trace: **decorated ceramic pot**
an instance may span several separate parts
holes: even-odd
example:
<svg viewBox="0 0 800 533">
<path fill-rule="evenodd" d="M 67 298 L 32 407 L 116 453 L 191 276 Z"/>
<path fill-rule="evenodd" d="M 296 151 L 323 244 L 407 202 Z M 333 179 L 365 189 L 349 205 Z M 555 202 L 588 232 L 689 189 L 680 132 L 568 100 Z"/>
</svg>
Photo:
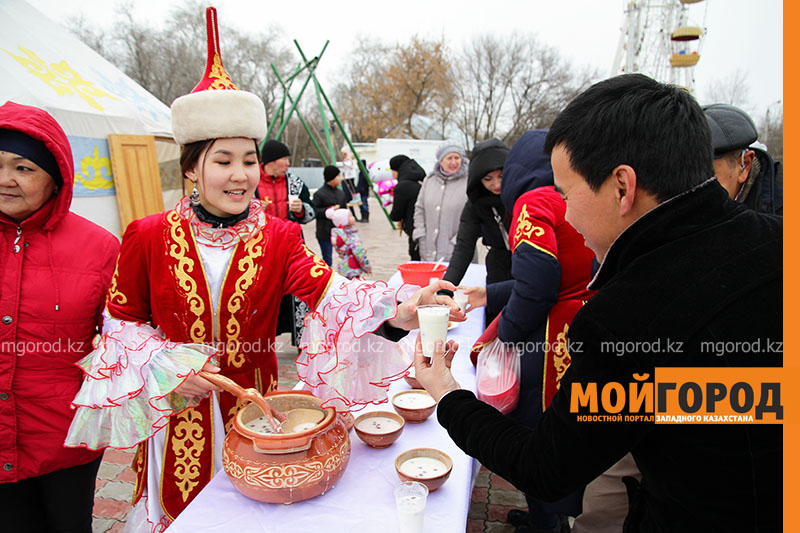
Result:
<svg viewBox="0 0 800 533">
<path fill-rule="evenodd" d="M 290 503 L 306 500 L 322 494 L 333 487 L 343 473 L 349 461 L 351 447 L 348 432 L 341 419 L 332 408 L 320 408 L 321 400 L 306 391 L 276 391 L 263 396 L 275 410 L 291 415 L 293 411 L 306 415 L 307 422 L 300 421 L 285 433 L 267 433 L 268 429 L 259 421 L 264 414 L 256 404 L 250 404 L 240 410 L 234 418 L 232 427 L 225 439 L 223 449 L 223 466 L 234 487 L 246 496 L 255 500 L 272 503 Z M 317 410 L 320 416 L 307 418 Z"/>
</svg>

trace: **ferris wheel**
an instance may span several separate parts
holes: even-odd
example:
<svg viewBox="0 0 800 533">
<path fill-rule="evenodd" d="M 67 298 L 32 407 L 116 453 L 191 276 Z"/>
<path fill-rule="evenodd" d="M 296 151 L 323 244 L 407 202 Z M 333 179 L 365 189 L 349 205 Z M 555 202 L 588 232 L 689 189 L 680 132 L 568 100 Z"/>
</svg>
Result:
<svg viewBox="0 0 800 533">
<path fill-rule="evenodd" d="M 706 32 L 705 19 L 708 1 L 702 0 L 629 0 L 626 5 L 619 43 L 612 70 L 612 75 L 637 72 L 646 74 L 660 81 L 681 86 L 693 93 L 694 87 L 694 68 L 699 62 L 703 39 Z"/>
</svg>

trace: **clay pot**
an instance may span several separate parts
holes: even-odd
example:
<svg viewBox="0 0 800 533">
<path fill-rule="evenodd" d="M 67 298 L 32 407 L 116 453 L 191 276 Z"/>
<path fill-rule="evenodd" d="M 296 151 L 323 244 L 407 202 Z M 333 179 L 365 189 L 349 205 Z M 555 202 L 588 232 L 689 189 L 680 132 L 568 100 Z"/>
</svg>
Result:
<svg viewBox="0 0 800 533">
<path fill-rule="evenodd" d="M 323 413 L 322 419 L 308 429 L 291 433 L 265 434 L 248 429 L 245 424 L 264 415 L 256 404 L 250 404 L 241 409 L 233 419 L 232 427 L 225 439 L 222 454 L 224 468 L 233 485 L 244 495 L 255 500 L 272 503 L 290 503 L 306 500 L 322 494 L 333 487 L 344 471 L 349 461 L 351 447 L 348 433 L 341 419 L 332 408 L 320 408 L 322 401 L 307 391 L 277 391 L 263 395 L 267 402 L 278 412 L 286 413 L 291 421 L 295 409 L 300 419 L 314 421 L 313 410 Z"/>
</svg>

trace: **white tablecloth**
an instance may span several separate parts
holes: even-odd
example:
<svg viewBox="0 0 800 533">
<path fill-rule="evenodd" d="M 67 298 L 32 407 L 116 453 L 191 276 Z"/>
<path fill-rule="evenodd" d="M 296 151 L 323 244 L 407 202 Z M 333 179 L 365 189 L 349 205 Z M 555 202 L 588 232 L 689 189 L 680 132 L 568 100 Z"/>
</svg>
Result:
<svg viewBox="0 0 800 533">
<path fill-rule="evenodd" d="M 407 424 L 401 437 L 390 447 L 382 449 L 370 448 L 360 440 L 354 431 L 350 432 L 352 450 L 349 464 L 336 486 L 324 494 L 313 499 L 288 505 L 258 502 L 241 495 L 230 483 L 224 471 L 220 471 L 206 487 L 169 528 L 169 532 L 262 532 L 305 533 L 321 531 L 363 533 L 392 533 L 396 526 L 393 490 L 400 482 L 394 467 L 395 458 L 405 450 L 418 447 L 434 447 L 451 456 L 454 464 L 450 477 L 442 487 L 428 496 L 423 529 L 427 532 L 464 533 L 477 463 L 455 446 L 445 431 L 438 423 L 435 414 L 421 424 Z M 468 313 L 468 320 L 450 329 L 448 337 L 456 340 L 460 347 L 453 364 L 453 374 L 462 386 L 474 391 L 475 371 L 469 360 L 469 349 L 483 330 L 483 308 Z M 476 286 L 485 284 L 485 265 L 471 264 L 464 278 L 462 285 Z M 395 393 L 410 388 L 403 379 L 393 383 L 389 392 L 389 399 Z M 380 410 L 393 411 L 390 403 L 369 407 L 358 413 Z M 397 272 L 388 283 L 394 287 L 401 283 Z"/>
</svg>

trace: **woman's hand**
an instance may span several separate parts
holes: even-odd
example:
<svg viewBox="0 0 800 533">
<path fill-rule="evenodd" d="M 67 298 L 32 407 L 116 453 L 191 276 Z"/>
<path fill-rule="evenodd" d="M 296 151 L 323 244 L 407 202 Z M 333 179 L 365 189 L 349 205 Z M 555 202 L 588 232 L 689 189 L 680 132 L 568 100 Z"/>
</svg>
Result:
<svg viewBox="0 0 800 533">
<path fill-rule="evenodd" d="M 458 348 L 458 344 L 451 340 L 444 343 L 437 341 L 434 347 L 434 355 L 432 359 L 424 356 L 422 352 L 421 338 L 418 334 L 414 355 L 415 378 L 437 402 L 449 391 L 461 389 L 460 384 L 454 379 L 450 370 L 453 358 Z"/>
<path fill-rule="evenodd" d="M 220 392 L 222 389 L 196 374 L 191 374 L 181 385 L 176 388 L 174 392 L 180 394 L 189 399 L 200 398 L 207 396 L 210 391 Z M 201 370 L 213 373 L 219 373 L 220 368 L 210 363 L 206 363 Z"/>
<path fill-rule="evenodd" d="M 487 296 L 485 287 L 463 287 L 459 286 L 458 289 L 468 296 L 468 304 L 465 312 L 469 312 L 478 307 L 482 307 L 487 305 Z"/>
<path fill-rule="evenodd" d="M 462 322 L 466 320 L 466 315 L 460 311 L 459 307 L 450 297 L 443 295 L 437 295 L 436 292 L 442 289 L 453 291 L 457 290 L 452 283 L 442 280 L 437 280 L 413 294 L 409 299 L 398 305 L 397 316 L 387 322 L 392 326 L 399 329 L 410 330 L 418 328 L 419 324 L 416 311 L 419 305 L 440 304 L 450 306 L 450 314 L 449 321 Z"/>
</svg>

